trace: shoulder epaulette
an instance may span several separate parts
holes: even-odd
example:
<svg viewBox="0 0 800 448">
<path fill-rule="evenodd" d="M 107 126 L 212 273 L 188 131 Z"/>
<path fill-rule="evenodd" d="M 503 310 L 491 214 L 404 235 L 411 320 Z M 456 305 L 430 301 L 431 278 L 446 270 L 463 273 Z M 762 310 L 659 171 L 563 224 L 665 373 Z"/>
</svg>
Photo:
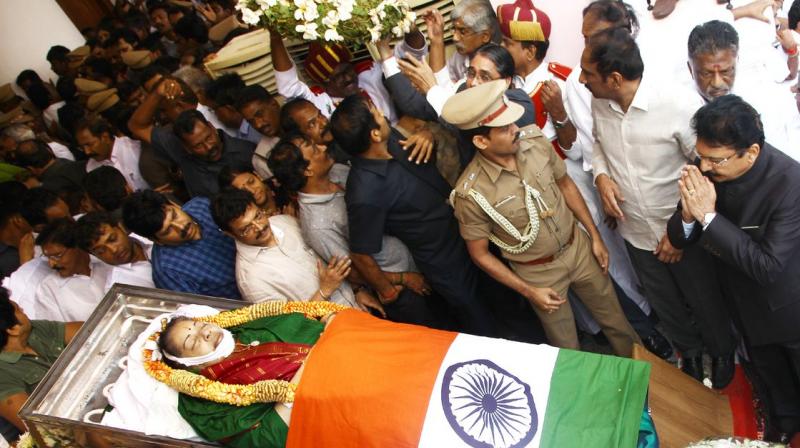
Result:
<svg viewBox="0 0 800 448">
<path fill-rule="evenodd" d="M 309 88 L 314 95 L 318 95 L 317 96 L 322 94 L 325 93 L 325 89 L 318 85 L 312 85 L 314 86 L 309 86 Z"/>
<path fill-rule="evenodd" d="M 572 72 L 572 68 L 566 66 L 555 62 L 550 62 L 548 65 L 548 70 L 562 80 L 566 80 L 571 73 Z"/>
</svg>

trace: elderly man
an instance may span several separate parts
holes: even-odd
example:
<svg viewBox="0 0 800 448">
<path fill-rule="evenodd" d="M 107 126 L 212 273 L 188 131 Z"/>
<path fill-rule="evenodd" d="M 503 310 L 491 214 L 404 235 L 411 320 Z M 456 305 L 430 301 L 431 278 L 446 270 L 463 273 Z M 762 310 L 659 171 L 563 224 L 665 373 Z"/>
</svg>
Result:
<svg viewBox="0 0 800 448">
<path fill-rule="evenodd" d="M 565 299 L 568 287 L 575 291 L 601 325 L 615 352 L 622 356 L 630 356 L 633 344 L 641 341 L 623 315 L 607 272 L 608 253 L 586 205 L 575 185 L 566 173 L 564 162 L 556 154 L 539 129 L 532 126 L 528 131 L 531 135 L 520 142 L 519 128 L 513 122 L 524 112 L 521 106 L 506 103 L 504 81 L 493 81 L 464 91 L 451 98 L 443 109 L 443 118 L 460 128 L 478 151 L 458 182 L 453 201 L 461 232 L 473 261 L 491 276 L 526 297 L 539 316 L 550 343 L 558 347 L 579 349 L 572 309 Z M 510 263 L 510 268 L 489 251 L 489 240 L 501 249 L 503 258 Z M 588 230 L 590 237 L 576 226 L 576 219 Z"/>
<path fill-rule="evenodd" d="M 134 193 L 124 201 L 123 216 L 125 226 L 138 234 L 150 239 L 155 242 L 151 258 L 154 282 L 157 288 L 236 299 L 241 298 L 236 283 L 234 268 L 236 251 L 233 239 L 221 232 L 211 216 L 210 201 L 204 197 L 196 197 L 181 206 L 168 200 L 163 194 L 150 190 Z"/>
<path fill-rule="evenodd" d="M 800 115 L 797 110 L 791 94 L 786 88 L 767 79 L 737 79 L 737 67 L 739 44 L 739 37 L 735 28 L 730 24 L 715 20 L 699 25 L 692 30 L 688 42 L 688 67 L 698 91 L 705 101 L 710 101 L 717 97 L 732 93 L 740 96 L 760 113 L 766 139 L 775 147 L 785 152 L 797 160 L 800 159 L 800 152 L 796 147 L 800 137 Z"/>
<path fill-rule="evenodd" d="M 679 182 L 681 206 L 669 221 L 669 236 L 674 245 L 681 248 L 695 244 L 714 256 L 725 295 L 734 311 L 735 321 L 744 336 L 749 357 L 766 390 L 766 400 L 776 429 L 788 437 L 776 435 L 773 440 L 784 442 L 800 431 L 800 299 L 797 292 L 800 287 L 800 263 L 796 256 L 800 247 L 800 165 L 765 141 L 763 129 L 758 112 L 737 96 L 727 95 L 713 100 L 698 111 L 692 122 L 697 135 L 698 164 L 684 168 Z"/>
<path fill-rule="evenodd" d="M 708 255 L 695 247 L 682 251 L 672 246 L 666 234 L 666 225 L 679 195 L 675 185 L 683 165 L 695 159 L 695 140 L 689 123 L 693 113 L 700 105 L 699 97 L 693 102 L 691 92 L 653 77 L 652 73 L 646 72 L 637 46 L 627 29 L 613 28 L 598 33 L 588 38 L 581 60 L 580 81 L 593 93 L 592 106 L 594 125 L 593 169 L 595 181 L 606 215 L 615 218 L 638 276 L 669 337 L 683 357 L 683 371 L 699 381 L 704 377 L 702 355 L 705 347 L 712 357 L 712 383 L 717 389 L 726 386 L 734 377 L 734 343 L 728 318 Z"/>
</svg>

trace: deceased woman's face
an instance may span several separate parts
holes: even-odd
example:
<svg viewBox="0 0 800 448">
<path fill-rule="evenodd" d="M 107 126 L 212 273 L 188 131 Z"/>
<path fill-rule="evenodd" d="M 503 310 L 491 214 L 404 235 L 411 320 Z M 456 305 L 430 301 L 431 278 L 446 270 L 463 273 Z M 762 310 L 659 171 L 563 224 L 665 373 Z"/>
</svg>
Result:
<svg viewBox="0 0 800 448">
<path fill-rule="evenodd" d="M 219 344 L 223 338 L 223 332 L 220 327 L 212 323 L 200 322 L 189 319 L 182 319 L 174 324 L 168 333 L 165 349 L 174 356 L 185 358 L 202 356 L 212 352 Z"/>
</svg>

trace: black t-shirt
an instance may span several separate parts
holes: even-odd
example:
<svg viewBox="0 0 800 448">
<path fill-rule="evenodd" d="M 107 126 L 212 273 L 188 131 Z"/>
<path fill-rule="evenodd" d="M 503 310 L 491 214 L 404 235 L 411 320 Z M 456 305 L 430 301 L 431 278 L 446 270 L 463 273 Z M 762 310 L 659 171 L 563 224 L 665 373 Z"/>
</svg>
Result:
<svg viewBox="0 0 800 448">
<path fill-rule="evenodd" d="M 191 197 L 202 196 L 210 197 L 218 192 L 218 182 L 217 177 L 223 166 L 228 166 L 235 170 L 252 170 L 252 159 L 256 145 L 251 142 L 229 136 L 224 132 L 218 130 L 223 146 L 222 156 L 217 162 L 210 162 L 194 157 L 185 150 L 181 141 L 173 132 L 171 126 L 157 127 L 152 130 L 151 145 L 156 154 L 173 161 L 182 170 L 184 182 Z"/>
<path fill-rule="evenodd" d="M 347 183 L 346 194 L 351 250 L 356 253 L 373 254 L 381 250 L 383 234 L 394 235 L 405 243 L 420 268 L 424 270 L 425 266 L 438 265 L 451 257 L 463 255 L 463 245 L 458 234 L 458 227 L 452 209 L 447 202 L 450 187 L 432 163 L 419 165 L 408 162 L 397 140 L 403 137 L 394 130 L 390 139 L 390 151 L 394 158 L 389 160 L 374 160 L 354 157 Z"/>
<path fill-rule="evenodd" d="M 16 248 L 0 243 L 0 274 L 2 274 L 2 278 L 9 276 L 20 266 L 19 261 L 19 254 Z"/>
<path fill-rule="evenodd" d="M 54 163 L 45 171 L 38 176 L 43 188 L 57 193 L 61 193 L 67 191 L 78 191 L 82 189 L 83 180 L 86 175 L 86 161 L 71 161 L 66 159 L 56 158 Z"/>
</svg>

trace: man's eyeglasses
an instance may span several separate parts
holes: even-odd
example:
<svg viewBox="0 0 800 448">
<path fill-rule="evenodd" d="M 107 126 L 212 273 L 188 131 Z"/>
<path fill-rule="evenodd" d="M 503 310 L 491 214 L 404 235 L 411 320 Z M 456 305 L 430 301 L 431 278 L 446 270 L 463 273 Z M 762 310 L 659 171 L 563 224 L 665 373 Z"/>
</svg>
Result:
<svg viewBox="0 0 800 448">
<path fill-rule="evenodd" d="M 727 157 L 722 159 L 702 156 L 697 157 L 702 161 L 706 161 L 714 167 L 720 167 L 726 165 L 730 159 L 736 156 L 736 154 Z"/>
<path fill-rule="evenodd" d="M 267 224 L 263 221 L 269 216 L 267 212 L 263 209 L 259 208 L 250 224 L 245 227 L 239 232 L 239 236 L 243 238 L 247 238 L 251 237 L 255 235 L 263 229 Z"/>
</svg>

